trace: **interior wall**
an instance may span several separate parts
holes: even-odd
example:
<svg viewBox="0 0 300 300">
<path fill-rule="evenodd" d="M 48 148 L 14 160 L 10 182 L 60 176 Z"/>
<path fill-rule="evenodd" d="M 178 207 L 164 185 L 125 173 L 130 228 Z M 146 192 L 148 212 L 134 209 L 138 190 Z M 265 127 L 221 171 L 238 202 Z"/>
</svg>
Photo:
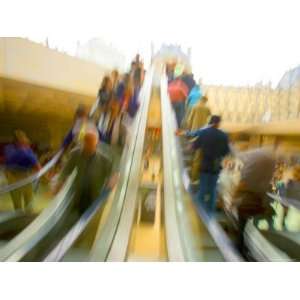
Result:
<svg viewBox="0 0 300 300">
<path fill-rule="evenodd" d="M 76 108 L 80 103 L 84 103 L 90 108 L 95 101 L 95 97 L 87 96 L 31 84 L 10 79 L 0 78 L 0 95 L 2 95 L 0 110 L 0 118 L 1 122 L 0 133 L 1 141 L 7 141 L 11 139 L 13 130 L 18 128 L 23 129 L 34 143 L 45 144 L 55 148 L 60 144 L 62 139 L 71 125 Z"/>
</svg>

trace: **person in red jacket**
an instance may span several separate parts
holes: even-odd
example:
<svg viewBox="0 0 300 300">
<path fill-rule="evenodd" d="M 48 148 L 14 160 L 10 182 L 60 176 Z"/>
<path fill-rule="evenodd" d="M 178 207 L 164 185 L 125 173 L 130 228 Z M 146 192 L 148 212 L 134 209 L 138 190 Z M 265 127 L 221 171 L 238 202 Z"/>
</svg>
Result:
<svg viewBox="0 0 300 300">
<path fill-rule="evenodd" d="M 169 94 L 172 105 L 173 108 L 175 113 L 178 127 L 180 127 L 185 114 L 185 101 L 188 95 L 189 91 L 187 85 L 180 79 L 175 79 L 169 84 L 168 89 Z"/>
</svg>

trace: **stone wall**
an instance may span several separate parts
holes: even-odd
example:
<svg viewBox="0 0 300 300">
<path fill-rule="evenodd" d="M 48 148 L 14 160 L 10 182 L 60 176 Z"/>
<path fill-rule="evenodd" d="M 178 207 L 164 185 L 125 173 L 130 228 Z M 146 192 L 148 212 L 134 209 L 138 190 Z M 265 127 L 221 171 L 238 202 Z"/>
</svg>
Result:
<svg viewBox="0 0 300 300">
<path fill-rule="evenodd" d="M 215 86 L 205 86 L 204 90 L 209 99 L 209 105 L 214 113 L 221 114 L 223 119 L 226 122 L 243 123 L 255 124 L 286 120 L 294 120 L 300 118 L 300 87 L 293 87 L 289 89 L 274 89 L 265 86 L 257 87 L 237 87 Z"/>
</svg>

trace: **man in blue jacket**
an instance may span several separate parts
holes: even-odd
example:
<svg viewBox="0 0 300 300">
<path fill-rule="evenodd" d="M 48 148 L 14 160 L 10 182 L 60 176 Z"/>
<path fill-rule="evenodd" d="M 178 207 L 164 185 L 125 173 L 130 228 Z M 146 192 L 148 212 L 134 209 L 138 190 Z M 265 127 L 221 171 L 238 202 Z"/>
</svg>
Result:
<svg viewBox="0 0 300 300">
<path fill-rule="evenodd" d="M 200 149 L 202 154 L 202 160 L 200 170 L 200 186 L 197 198 L 200 204 L 207 208 L 209 213 L 213 213 L 216 207 L 216 202 L 217 194 L 216 190 L 217 182 L 221 168 L 221 163 L 224 157 L 230 153 L 230 150 L 228 137 L 219 127 L 221 120 L 220 116 L 213 115 L 210 120 L 208 127 L 198 131 L 197 138 L 193 145 L 193 149 Z"/>
</svg>

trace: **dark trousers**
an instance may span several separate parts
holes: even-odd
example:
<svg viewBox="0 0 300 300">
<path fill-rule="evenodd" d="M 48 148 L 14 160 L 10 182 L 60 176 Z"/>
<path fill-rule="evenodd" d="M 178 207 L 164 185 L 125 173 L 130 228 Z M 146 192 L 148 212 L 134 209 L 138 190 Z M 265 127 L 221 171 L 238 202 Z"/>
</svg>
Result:
<svg viewBox="0 0 300 300">
<path fill-rule="evenodd" d="M 201 172 L 200 177 L 200 186 L 199 191 L 197 197 L 199 203 L 207 209 L 208 213 L 212 213 L 214 212 L 216 208 L 217 192 L 216 188 L 217 186 L 218 174 L 213 174 L 209 173 Z"/>
<path fill-rule="evenodd" d="M 184 119 L 185 109 L 185 105 L 184 101 L 179 101 L 181 102 L 173 102 L 172 105 L 173 108 L 176 116 L 176 120 L 177 122 L 178 128 L 180 127 L 183 119 Z"/>
</svg>

